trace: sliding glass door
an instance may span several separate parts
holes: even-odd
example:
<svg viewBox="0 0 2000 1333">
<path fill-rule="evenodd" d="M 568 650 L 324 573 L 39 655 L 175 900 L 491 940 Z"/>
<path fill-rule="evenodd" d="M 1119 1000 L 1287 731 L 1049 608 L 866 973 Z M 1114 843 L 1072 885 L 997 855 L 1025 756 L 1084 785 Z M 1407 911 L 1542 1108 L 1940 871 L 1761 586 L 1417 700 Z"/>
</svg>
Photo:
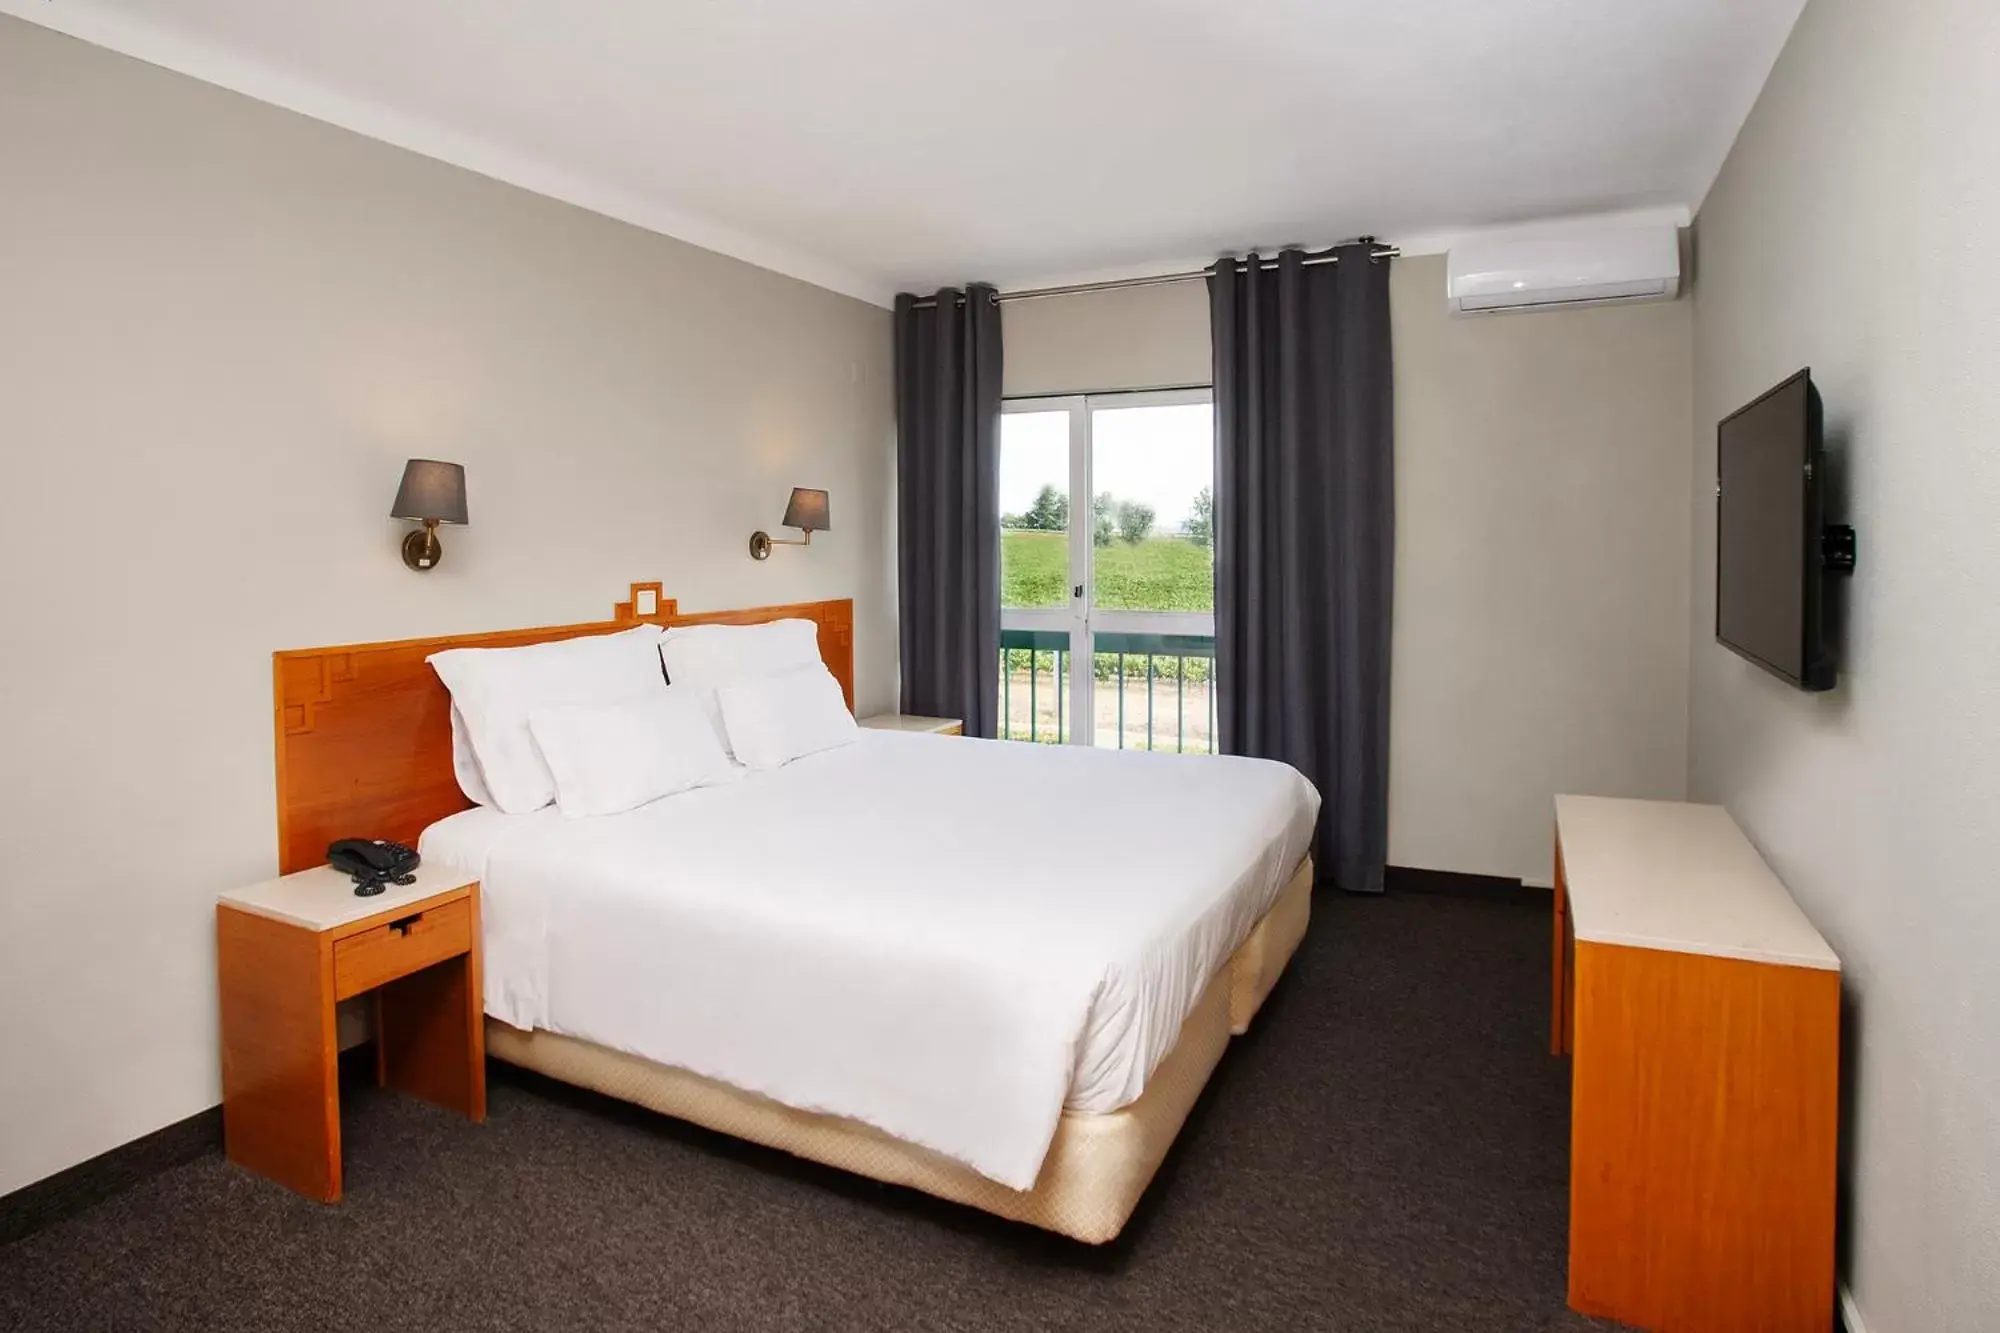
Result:
<svg viewBox="0 0 2000 1333">
<path fill-rule="evenodd" d="M 1069 495 L 1088 491 L 1085 399 L 1008 400 L 1003 406 L 1000 442 L 1001 570 L 1002 588 L 999 734 L 1001 738 L 1060 743 L 1072 739 L 1075 698 L 1073 663 L 1087 636 L 1082 593 L 1087 560 L 1078 561 L 1072 546 Z"/>
<path fill-rule="evenodd" d="M 1208 753 L 1214 751 L 1212 498 L 1213 494 L 1212 396 L 1207 389 L 1010 400 L 1004 405 L 1001 435 L 1002 634 L 1000 733 L 1004 739 Z"/>
</svg>

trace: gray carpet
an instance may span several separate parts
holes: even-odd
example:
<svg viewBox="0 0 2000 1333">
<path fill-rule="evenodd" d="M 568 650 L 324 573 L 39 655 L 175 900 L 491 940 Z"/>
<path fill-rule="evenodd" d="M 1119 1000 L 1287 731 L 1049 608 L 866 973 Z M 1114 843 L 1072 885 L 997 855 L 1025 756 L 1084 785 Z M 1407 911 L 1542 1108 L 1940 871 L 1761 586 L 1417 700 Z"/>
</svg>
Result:
<svg viewBox="0 0 2000 1333">
<path fill-rule="evenodd" d="M 1565 1309 L 1567 1073 L 1546 1055 L 1546 907 L 1419 894 L 1365 900 L 1322 894 L 1311 935 L 1252 1034 L 1234 1044 L 1131 1226 L 1117 1244 L 1098 1251 L 764 1151 L 496 1067 L 488 1125 L 479 1129 L 418 1103 L 357 1088 L 346 1097 L 347 1201 L 322 1208 L 211 1157 L 165 1173 L 90 1211 L 0 1249 L 0 1328 L 87 1330 L 1135 1329 L 1526 1330 L 1604 1328 Z"/>
</svg>

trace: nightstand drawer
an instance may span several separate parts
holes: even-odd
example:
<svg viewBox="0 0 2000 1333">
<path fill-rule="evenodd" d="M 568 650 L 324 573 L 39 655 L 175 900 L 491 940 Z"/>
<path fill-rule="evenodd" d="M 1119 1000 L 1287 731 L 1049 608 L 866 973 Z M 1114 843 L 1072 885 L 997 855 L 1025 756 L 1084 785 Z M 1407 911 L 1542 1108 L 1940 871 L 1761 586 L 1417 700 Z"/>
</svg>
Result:
<svg viewBox="0 0 2000 1333">
<path fill-rule="evenodd" d="M 345 999 L 454 956 L 467 953 L 472 946 L 470 902 L 463 898 L 386 923 L 367 931 L 336 941 L 333 947 L 336 999 Z"/>
</svg>

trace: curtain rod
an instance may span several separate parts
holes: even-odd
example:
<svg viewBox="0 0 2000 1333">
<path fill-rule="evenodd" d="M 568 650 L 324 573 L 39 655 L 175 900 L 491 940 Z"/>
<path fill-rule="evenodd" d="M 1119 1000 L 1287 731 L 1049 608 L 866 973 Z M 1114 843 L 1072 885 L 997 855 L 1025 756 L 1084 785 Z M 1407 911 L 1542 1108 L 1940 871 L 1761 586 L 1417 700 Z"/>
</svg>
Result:
<svg viewBox="0 0 2000 1333">
<path fill-rule="evenodd" d="M 993 298 L 996 303 L 1054 297 L 1103 291 L 1146 287 L 1207 279 L 1211 271 L 1205 269 L 1165 274 L 1050 287 L 997 292 Z M 1401 258 L 1401 250 L 1393 246 L 1376 246 L 1370 253 L 1371 260 Z M 1312 255 L 1301 262 L 1308 266 L 1338 262 L 1339 256 L 1333 253 Z M 913 308 L 934 308 L 937 303 L 935 296 L 913 301 Z M 1277 269 L 1279 261 L 1274 258 L 1261 261 L 1259 267 L 1265 270 Z M 1248 272 L 1248 261 L 1237 261 L 1237 272 Z M 954 304 L 963 304 L 964 297 L 954 299 Z M 1373 239 L 1365 237 L 1360 240 L 1365 243 Z"/>
</svg>

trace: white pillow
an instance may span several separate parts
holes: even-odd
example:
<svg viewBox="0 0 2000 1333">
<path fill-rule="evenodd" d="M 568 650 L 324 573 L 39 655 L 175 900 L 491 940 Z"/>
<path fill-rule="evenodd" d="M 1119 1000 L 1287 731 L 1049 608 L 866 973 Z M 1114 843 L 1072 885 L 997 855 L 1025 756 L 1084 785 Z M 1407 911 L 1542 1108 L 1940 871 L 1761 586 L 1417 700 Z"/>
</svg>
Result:
<svg viewBox="0 0 2000 1333">
<path fill-rule="evenodd" d="M 667 630 L 659 648 L 669 682 L 711 689 L 821 663 L 815 621 L 788 619 L 754 625 L 702 625 L 675 627 Z"/>
<path fill-rule="evenodd" d="M 454 704 L 450 710 L 454 773 L 463 794 L 478 806 L 492 807 L 493 800 L 479 767 L 460 709 Z"/>
<path fill-rule="evenodd" d="M 774 769 L 803 756 L 845 745 L 858 738 L 860 728 L 847 708 L 839 684 L 823 664 L 721 687 L 715 692 L 736 760 L 753 769 Z"/>
<path fill-rule="evenodd" d="M 665 691 L 658 651 L 660 628 L 644 624 L 628 631 L 504 649 L 449 649 L 428 659 L 453 696 L 494 807 L 511 814 L 531 813 L 555 799 L 555 781 L 528 731 L 528 717 L 535 710 L 571 704 L 619 702 Z"/>
<path fill-rule="evenodd" d="M 788 619 L 753 625 L 702 625 L 668 628 L 660 645 L 660 656 L 671 684 L 705 692 L 707 711 L 725 747 L 734 752 L 714 694 L 716 688 L 810 667 L 822 667 L 815 622 L 802 619 Z"/>
<path fill-rule="evenodd" d="M 571 705 L 536 710 L 529 716 L 530 731 L 555 780 L 557 805 L 565 818 L 615 814 L 689 789 L 733 780 L 742 774 L 725 752 L 696 693 L 668 688 L 653 696 L 613 704 Z"/>
</svg>

